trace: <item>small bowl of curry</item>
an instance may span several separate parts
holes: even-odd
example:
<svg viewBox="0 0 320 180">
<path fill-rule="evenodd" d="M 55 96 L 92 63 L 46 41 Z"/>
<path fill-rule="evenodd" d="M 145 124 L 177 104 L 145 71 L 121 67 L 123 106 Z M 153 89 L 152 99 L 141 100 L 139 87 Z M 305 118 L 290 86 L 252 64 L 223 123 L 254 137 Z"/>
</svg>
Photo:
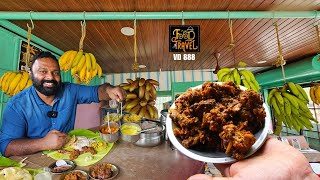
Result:
<svg viewBox="0 0 320 180">
<path fill-rule="evenodd" d="M 100 135 L 101 138 L 106 141 L 110 143 L 116 142 L 119 138 L 120 133 L 119 132 L 119 124 L 115 122 L 111 122 L 109 123 L 110 127 L 110 129 L 108 125 L 109 124 L 105 124 L 99 127 Z"/>
<path fill-rule="evenodd" d="M 138 141 L 140 138 L 141 127 L 138 124 L 134 123 L 125 123 L 120 127 L 121 135 L 121 139 L 125 141 L 133 143 Z"/>
</svg>

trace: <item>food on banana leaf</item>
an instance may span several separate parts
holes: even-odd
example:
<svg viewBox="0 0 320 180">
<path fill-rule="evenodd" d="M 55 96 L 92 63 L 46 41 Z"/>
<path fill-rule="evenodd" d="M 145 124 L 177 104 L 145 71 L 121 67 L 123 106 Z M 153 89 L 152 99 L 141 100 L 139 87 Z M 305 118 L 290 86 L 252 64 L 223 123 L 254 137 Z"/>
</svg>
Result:
<svg viewBox="0 0 320 180">
<path fill-rule="evenodd" d="M 26 170 L 19 167 L 9 167 L 0 171 L 0 180 L 32 180 L 33 178 L 31 174 Z"/>
</svg>

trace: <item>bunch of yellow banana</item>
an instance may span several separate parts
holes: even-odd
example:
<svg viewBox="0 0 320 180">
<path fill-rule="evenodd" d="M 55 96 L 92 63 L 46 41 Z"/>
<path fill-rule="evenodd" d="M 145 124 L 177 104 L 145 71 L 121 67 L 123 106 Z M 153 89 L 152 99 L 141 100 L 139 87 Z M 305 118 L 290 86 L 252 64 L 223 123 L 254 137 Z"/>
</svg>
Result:
<svg viewBox="0 0 320 180">
<path fill-rule="evenodd" d="M 260 87 L 254 76 L 252 72 L 248 70 L 238 70 L 238 68 L 236 68 L 232 70 L 229 68 L 223 68 L 219 70 L 217 74 L 219 83 L 220 82 L 224 82 L 231 81 L 238 85 L 241 85 L 253 90 L 257 92 L 259 92 Z"/>
<path fill-rule="evenodd" d="M 127 93 L 126 102 L 124 106 L 123 107 L 124 110 L 132 114 L 136 114 L 147 119 L 158 119 L 158 111 L 156 107 L 155 108 L 156 92 L 156 87 L 154 86 L 159 86 L 159 82 L 155 80 L 151 79 L 137 78 L 135 80 L 129 79 L 127 79 L 127 83 L 124 83 L 120 84 L 120 88 L 121 86 Z"/>
<path fill-rule="evenodd" d="M 271 90 L 268 95 L 267 102 L 272 108 L 276 119 L 276 128 L 274 134 L 279 135 L 282 129 L 282 123 L 284 123 L 287 127 L 291 129 L 293 127 L 298 133 L 305 128 L 311 130 L 313 126 L 310 121 L 318 122 L 314 118 L 307 105 L 309 101 L 307 94 L 299 84 L 295 84 L 291 82 L 287 82 L 281 89 L 276 88 Z"/>
<path fill-rule="evenodd" d="M 311 87 L 309 92 L 311 100 L 316 104 L 319 105 L 320 103 L 320 85 L 318 84 L 315 85 Z"/>
<path fill-rule="evenodd" d="M 33 80 L 29 79 L 29 74 L 25 71 L 19 72 L 7 71 L 0 79 L 0 89 L 6 94 L 10 96 L 13 96 L 32 85 L 32 81 Z"/>
<path fill-rule="evenodd" d="M 78 77 L 79 83 L 84 83 L 84 82 L 88 85 L 92 78 L 94 78 L 97 74 L 99 78 L 102 76 L 102 69 L 100 65 L 96 62 L 95 56 L 91 53 L 87 53 L 83 52 L 83 50 L 76 51 L 72 50 L 68 50 L 70 51 L 66 51 L 60 58 L 59 61 L 60 69 L 66 71 L 70 70 L 71 68 L 71 74 L 73 78 Z"/>
</svg>

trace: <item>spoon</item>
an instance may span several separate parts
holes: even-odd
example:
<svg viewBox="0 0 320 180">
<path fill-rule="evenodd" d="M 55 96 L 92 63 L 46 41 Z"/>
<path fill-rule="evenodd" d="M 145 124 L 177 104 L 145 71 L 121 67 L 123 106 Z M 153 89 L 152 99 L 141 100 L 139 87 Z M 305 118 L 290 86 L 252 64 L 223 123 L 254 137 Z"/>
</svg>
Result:
<svg viewBox="0 0 320 180">
<path fill-rule="evenodd" d="M 149 128 L 139 131 L 139 133 L 140 133 L 152 130 L 157 128 L 157 126 L 156 126 Z"/>
</svg>

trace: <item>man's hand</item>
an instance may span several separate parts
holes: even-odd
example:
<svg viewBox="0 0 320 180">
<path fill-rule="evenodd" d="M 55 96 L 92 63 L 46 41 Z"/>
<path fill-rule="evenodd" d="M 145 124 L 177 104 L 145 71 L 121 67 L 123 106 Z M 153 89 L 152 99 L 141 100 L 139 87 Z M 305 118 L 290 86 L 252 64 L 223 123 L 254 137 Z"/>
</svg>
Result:
<svg viewBox="0 0 320 180">
<path fill-rule="evenodd" d="M 42 139 L 45 146 L 44 148 L 48 150 L 53 150 L 60 149 L 65 145 L 67 136 L 65 133 L 55 130 L 50 130 L 47 135 L 44 137 Z"/>
<path fill-rule="evenodd" d="M 126 94 L 125 90 L 121 88 L 118 86 L 114 86 L 107 83 L 105 84 L 103 84 L 99 87 L 98 92 L 99 99 L 100 101 L 105 100 L 115 100 L 119 102 L 120 102 L 126 98 Z"/>
<path fill-rule="evenodd" d="M 256 154 L 251 157 L 247 159 L 242 160 L 232 164 L 215 164 L 215 165 L 225 177 L 211 177 L 207 175 L 201 174 L 192 176 L 187 180 L 226 180 L 224 179 L 233 180 L 258 180 L 275 179 L 279 180 L 304 179 L 320 179 L 313 171 L 308 161 L 303 154 L 289 145 L 283 143 L 273 138 L 267 140 L 265 144 Z"/>
</svg>

